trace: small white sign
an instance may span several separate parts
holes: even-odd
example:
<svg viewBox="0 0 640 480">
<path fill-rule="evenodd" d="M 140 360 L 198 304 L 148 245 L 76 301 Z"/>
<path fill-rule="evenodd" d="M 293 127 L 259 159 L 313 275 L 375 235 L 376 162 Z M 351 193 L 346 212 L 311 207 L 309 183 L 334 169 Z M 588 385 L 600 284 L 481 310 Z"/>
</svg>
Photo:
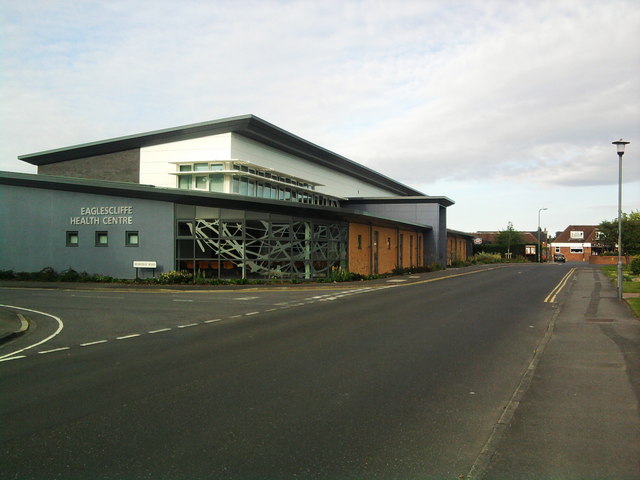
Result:
<svg viewBox="0 0 640 480">
<path fill-rule="evenodd" d="M 133 261 L 133 267 L 136 268 L 150 268 L 154 269 L 157 268 L 157 262 L 155 261 Z"/>
</svg>

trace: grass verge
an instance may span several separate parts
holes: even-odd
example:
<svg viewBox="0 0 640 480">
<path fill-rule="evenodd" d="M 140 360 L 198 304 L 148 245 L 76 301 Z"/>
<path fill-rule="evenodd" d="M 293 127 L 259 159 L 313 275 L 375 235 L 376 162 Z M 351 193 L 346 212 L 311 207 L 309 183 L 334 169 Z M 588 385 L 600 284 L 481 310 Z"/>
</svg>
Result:
<svg viewBox="0 0 640 480">
<path fill-rule="evenodd" d="M 632 275 L 629 266 L 623 266 L 623 293 L 640 293 L 640 281 L 637 281 L 640 275 Z M 612 282 L 615 286 L 617 283 L 617 265 L 609 265 L 600 267 L 605 274 Z M 640 317 L 640 298 L 626 298 L 625 300 L 637 316 Z"/>
</svg>

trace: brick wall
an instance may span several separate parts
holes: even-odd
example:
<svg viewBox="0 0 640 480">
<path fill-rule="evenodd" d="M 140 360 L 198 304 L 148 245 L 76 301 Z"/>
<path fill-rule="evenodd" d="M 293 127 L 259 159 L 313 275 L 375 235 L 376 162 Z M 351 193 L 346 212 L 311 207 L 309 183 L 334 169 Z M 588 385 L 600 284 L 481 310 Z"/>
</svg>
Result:
<svg viewBox="0 0 640 480">
<path fill-rule="evenodd" d="M 101 180 L 139 183 L 140 159 L 140 154 L 139 149 L 134 149 L 120 152 L 59 162 L 38 167 L 38 174 L 72 177 Z"/>
<path fill-rule="evenodd" d="M 378 273 L 389 273 L 399 266 L 399 239 L 402 234 L 402 268 L 423 266 L 423 235 L 415 231 L 355 223 L 350 223 L 349 228 L 349 268 L 351 272 L 367 275 L 374 273 L 373 256 L 373 246 L 374 234 L 378 231 Z"/>
</svg>

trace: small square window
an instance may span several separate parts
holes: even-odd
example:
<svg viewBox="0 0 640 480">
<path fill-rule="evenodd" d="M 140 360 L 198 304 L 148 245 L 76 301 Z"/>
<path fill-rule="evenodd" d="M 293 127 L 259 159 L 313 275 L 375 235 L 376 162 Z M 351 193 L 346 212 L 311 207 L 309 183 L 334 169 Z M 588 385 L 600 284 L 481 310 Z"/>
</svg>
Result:
<svg viewBox="0 0 640 480">
<path fill-rule="evenodd" d="M 135 247 L 139 246 L 139 232 L 137 231 L 127 231 L 125 234 L 125 245 L 127 246 L 131 246 Z"/>
<path fill-rule="evenodd" d="M 78 231 L 67 231 L 66 234 L 66 246 L 69 247 L 77 247 L 79 244 L 79 238 Z"/>
<path fill-rule="evenodd" d="M 96 231 L 95 238 L 95 246 L 100 247 L 104 247 L 108 246 L 108 232 L 104 231 Z"/>
</svg>

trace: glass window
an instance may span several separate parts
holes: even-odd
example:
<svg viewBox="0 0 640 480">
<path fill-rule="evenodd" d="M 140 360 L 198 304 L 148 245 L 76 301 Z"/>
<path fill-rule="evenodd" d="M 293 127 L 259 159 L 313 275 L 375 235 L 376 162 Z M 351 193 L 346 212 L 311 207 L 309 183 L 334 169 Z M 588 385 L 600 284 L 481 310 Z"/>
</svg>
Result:
<svg viewBox="0 0 640 480">
<path fill-rule="evenodd" d="M 262 183 L 258 183 L 257 186 L 257 192 L 256 196 L 260 198 L 264 196 L 263 195 L 264 186 Z"/>
<path fill-rule="evenodd" d="M 95 236 L 95 246 L 104 247 L 108 246 L 108 232 L 104 231 L 96 231 Z"/>
<path fill-rule="evenodd" d="M 194 166 L 194 170 L 197 171 L 208 171 L 209 169 L 209 164 L 207 163 L 195 163 Z"/>
<path fill-rule="evenodd" d="M 211 170 L 214 171 L 219 171 L 224 170 L 224 164 L 222 163 L 212 163 L 211 166 Z"/>
<path fill-rule="evenodd" d="M 195 176 L 195 188 L 198 189 L 202 190 L 207 189 L 207 176 L 202 175 L 199 175 Z"/>
<path fill-rule="evenodd" d="M 239 193 L 240 191 L 240 181 L 238 177 L 234 176 L 232 178 L 232 193 Z"/>
<path fill-rule="evenodd" d="M 77 247 L 79 244 L 79 236 L 77 231 L 67 231 L 66 234 L 66 246 L 71 247 Z"/>
<path fill-rule="evenodd" d="M 193 226 L 193 222 L 189 221 L 190 222 L 186 222 L 180 221 L 182 222 L 178 222 L 178 231 L 177 235 L 180 236 L 192 236 L 194 231 Z"/>
<path fill-rule="evenodd" d="M 252 196 L 252 197 L 256 195 L 256 186 L 255 181 L 251 180 L 249 180 L 248 187 L 248 196 Z"/>
<path fill-rule="evenodd" d="M 179 171 L 182 172 L 187 172 L 192 171 L 192 165 L 180 165 L 179 167 Z"/>
<path fill-rule="evenodd" d="M 180 176 L 179 179 L 179 188 L 182 189 L 192 189 L 192 177 L 190 176 Z"/>
<path fill-rule="evenodd" d="M 224 174 L 213 174 L 209 176 L 209 191 L 214 192 L 224 192 Z"/>
<path fill-rule="evenodd" d="M 241 177 L 240 181 L 240 194 L 245 196 L 248 195 L 248 178 L 246 177 Z"/>
<path fill-rule="evenodd" d="M 139 246 L 139 232 L 137 231 L 126 231 L 125 234 L 125 245 L 128 246 L 135 246 L 135 247 Z"/>
</svg>

